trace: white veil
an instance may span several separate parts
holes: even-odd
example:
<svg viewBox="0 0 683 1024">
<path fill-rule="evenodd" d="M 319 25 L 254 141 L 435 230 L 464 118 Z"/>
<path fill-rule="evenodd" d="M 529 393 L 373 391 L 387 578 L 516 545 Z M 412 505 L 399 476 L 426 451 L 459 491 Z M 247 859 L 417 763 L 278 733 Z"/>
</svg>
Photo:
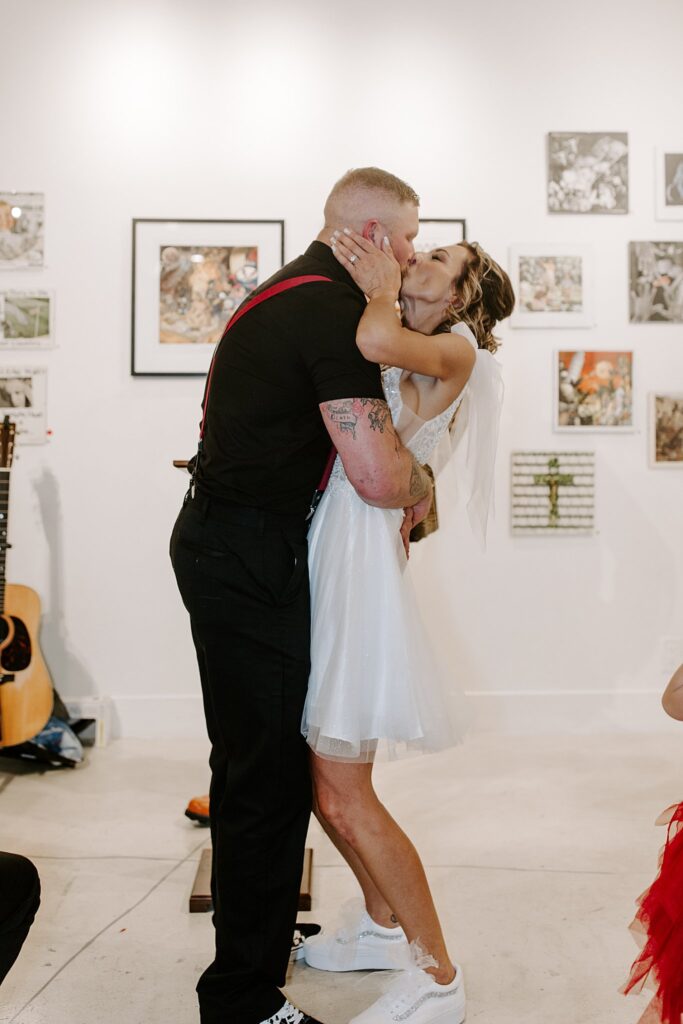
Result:
<svg viewBox="0 0 683 1024">
<path fill-rule="evenodd" d="M 431 463 L 437 477 L 453 457 L 458 496 L 464 498 L 471 528 L 484 548 L 489 514 L 494 508 L 494 473 L 504 389 L 501 365 L 488 350 L 480 349 L 470 328 L 462 322 L 451 326 L 451 332 L 466 337 L 476 350 L 476 361 L 451 427 L 438 447 Z"/>
</svg>

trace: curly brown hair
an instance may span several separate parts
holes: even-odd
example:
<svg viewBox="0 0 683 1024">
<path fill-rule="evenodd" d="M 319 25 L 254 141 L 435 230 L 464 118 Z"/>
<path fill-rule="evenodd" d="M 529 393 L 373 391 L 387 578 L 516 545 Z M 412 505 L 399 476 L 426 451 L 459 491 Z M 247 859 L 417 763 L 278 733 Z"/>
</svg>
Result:
<svg viewBox="0 0 683 1024">
<path fill-rule="evenodd" d="M 455 324 L 464 322 L 472 331 L 479 347 L 495 354 L 500 343 L 493 333 L 496 324 L 511 315 L 515 304 L 515 295 L 508 275 L 476 241 L 459 243 L 468 250 L 470 257 L 459 279 L 455 283 L 457 299 L 447 308 L 445 319 L 438 329 L 438 333 L 447 332 Z"/>
</svg>

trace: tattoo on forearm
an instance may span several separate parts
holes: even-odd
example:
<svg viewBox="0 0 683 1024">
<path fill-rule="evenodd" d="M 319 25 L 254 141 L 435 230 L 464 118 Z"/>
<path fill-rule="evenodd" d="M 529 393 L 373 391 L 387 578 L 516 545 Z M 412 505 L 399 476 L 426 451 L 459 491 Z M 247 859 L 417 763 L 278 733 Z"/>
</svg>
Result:
<svg viewBox="0 0 683 1024">
<path fill-rule="evenodd" d="M 358 398 L 330 402 L 325 404 L 325 409 L 331 421 L 335 423 L 341 434 L 349 432 L 355 441 L 357 427 L 363 416 L 367 416 L 370 428 L 383 434 L 387 428 L 393 433 L 398 447 L 398 439 L 394 430 L 389 409 L 386 402 L 380 399 Z"/>
</svg>

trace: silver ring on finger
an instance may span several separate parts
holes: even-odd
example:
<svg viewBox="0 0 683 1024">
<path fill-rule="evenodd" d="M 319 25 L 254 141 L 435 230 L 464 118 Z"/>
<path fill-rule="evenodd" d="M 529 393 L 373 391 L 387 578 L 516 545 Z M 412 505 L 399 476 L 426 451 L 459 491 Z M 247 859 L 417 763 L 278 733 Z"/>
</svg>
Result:
<svg viewBox="0 0 683 1024">
<path fill-rule="evenodd" d="M 352 265 L 355 264 L 358 258 L 356 254 L 352 254 L 349 258 L 349 261 Z"/>
</svg>

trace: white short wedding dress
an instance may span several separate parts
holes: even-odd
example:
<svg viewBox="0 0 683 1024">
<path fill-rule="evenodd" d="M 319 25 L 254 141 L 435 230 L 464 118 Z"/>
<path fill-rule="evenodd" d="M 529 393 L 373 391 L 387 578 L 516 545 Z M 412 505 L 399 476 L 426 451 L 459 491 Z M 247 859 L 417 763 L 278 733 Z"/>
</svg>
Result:
<svg viewBox="0 0 683 1024">
<path fill-rule="evenodd" d="M 369 762 L 379 754 L 392 757 L 411 752 L 434 752 L 456 744 L 464 733 L 463 699 L 438 666 L 420 614 L 400 534 L 403 511 L 370 506 L 360 498 L 348 480 L 339 456 L 309 532 L 309 567 L 311 587 L 311 671 L 301 730 L 311 748 L 323 758 L 352 762 Z M 469 436 L 467 460 L 473 470 L 477 455 L 482 458 L 477 485 L 469 486 L 469 511 L 486 521 L 490 497 L 502 388 L 499 366 L 489 353 L 480 351 L 471 378 L 460 396 L 437 417 L 424 422 L 402 404 L 400 388 L 401 370 L 393 367 L 383 372 L 383 385 L 393 421 L 403 441 L 420 463 L 430 462 L 440 442 L 453 439 L 455 445 L 467 434 L 477 434 L 475 444 Z M 473 334 L 462 324 L 455 328 L 477 348 Z M 470 407 L 461 424 L 461 403 Z M 449 432 L 456 410 L 458 427 Z"/>
</svg>

